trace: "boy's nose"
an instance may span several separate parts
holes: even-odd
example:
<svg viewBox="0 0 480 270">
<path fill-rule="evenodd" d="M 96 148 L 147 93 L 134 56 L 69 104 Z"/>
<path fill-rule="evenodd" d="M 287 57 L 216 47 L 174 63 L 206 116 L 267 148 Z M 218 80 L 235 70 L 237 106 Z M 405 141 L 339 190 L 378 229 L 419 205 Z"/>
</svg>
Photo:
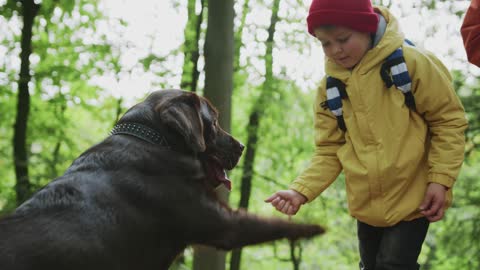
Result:
<svg viewBox="0 0 480 270">
<path fill-rule="evenodd" d="M 338 45 L 334 47 L 334 54 L 339 54 L 343 52 L 343 48 L 340 46 Z"/>
</svg>

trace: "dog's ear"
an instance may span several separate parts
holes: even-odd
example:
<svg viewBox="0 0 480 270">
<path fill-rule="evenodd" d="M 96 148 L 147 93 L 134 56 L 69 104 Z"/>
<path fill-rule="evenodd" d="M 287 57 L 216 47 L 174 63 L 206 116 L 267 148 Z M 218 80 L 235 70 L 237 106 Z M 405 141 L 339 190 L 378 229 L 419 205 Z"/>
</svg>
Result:
<svg viewBox="0 0 480 270">
<path fill-rule="evenodd" d="M 161 121 L 181 134 L 184 138 L 186 143 L 196 152 L 203 152 L 206 150 L 206 146 L 203 134 L 204 128 L 200 108 L 201 104 L 200 99 L 196 94 L 186 92 L 183 94 L 173 98 L 166 102 L 158 103 L 154 110 L 159 114 Z"/>
</svg>

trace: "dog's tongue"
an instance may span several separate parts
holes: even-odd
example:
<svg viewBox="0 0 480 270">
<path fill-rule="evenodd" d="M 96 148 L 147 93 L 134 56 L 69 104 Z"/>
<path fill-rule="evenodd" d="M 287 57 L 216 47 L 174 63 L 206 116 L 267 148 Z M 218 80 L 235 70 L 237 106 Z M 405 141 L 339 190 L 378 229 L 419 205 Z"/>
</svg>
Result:
<svg viewBox="0 0 480 270">
<path fill-rule="evenodd" d="M 207 163 L 207 171 L 208 177 L 215 181 L 219 184 L 224 184 L 226 188 L 230 191 L 231 191 L 231 182 L 227 175 L 227 174 L 223 167 L 215 161 L 211 160 Z"/>
<path fill-rule="evenodd" d="M 231 182 L 227 175 L 226 171 L 222 169 L 217 169 L 216 171 L 216 175 L 217 179 L 220 183 L 224 184 L 226 188 L 230 191 L 231 191 Z"/>
</svg>

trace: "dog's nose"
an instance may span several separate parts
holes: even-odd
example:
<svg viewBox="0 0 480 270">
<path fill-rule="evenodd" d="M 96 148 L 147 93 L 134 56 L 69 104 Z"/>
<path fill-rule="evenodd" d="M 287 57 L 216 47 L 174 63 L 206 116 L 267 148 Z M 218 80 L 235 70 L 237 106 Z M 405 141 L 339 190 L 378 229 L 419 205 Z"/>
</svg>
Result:
<svg viewBox="0 0 480 270">
<path fill-rule="evenodd" d="M 243 151 L 245 147 L 241 142 L 239 142 L 239 146 L 240 152 L 244 152 Z"/>
</svg>

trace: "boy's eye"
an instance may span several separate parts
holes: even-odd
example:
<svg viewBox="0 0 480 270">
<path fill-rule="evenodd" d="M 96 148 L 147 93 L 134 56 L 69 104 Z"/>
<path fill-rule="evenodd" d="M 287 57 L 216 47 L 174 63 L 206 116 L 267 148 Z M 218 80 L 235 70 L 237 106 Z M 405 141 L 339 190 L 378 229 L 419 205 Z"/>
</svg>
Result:
<svg viewBox="0 0 480 270">
<path fill-rule="evenodd" d="M 347 42 L 349 40 L 350 36 L 347 37 L 338 39 L 338 42 L 343 43 Z"/>
<path fill-rule="evenodd" d="M 321 42 L 322 47 L 326 47 L 330 45 L 330 42 Z"/>
</svg>

